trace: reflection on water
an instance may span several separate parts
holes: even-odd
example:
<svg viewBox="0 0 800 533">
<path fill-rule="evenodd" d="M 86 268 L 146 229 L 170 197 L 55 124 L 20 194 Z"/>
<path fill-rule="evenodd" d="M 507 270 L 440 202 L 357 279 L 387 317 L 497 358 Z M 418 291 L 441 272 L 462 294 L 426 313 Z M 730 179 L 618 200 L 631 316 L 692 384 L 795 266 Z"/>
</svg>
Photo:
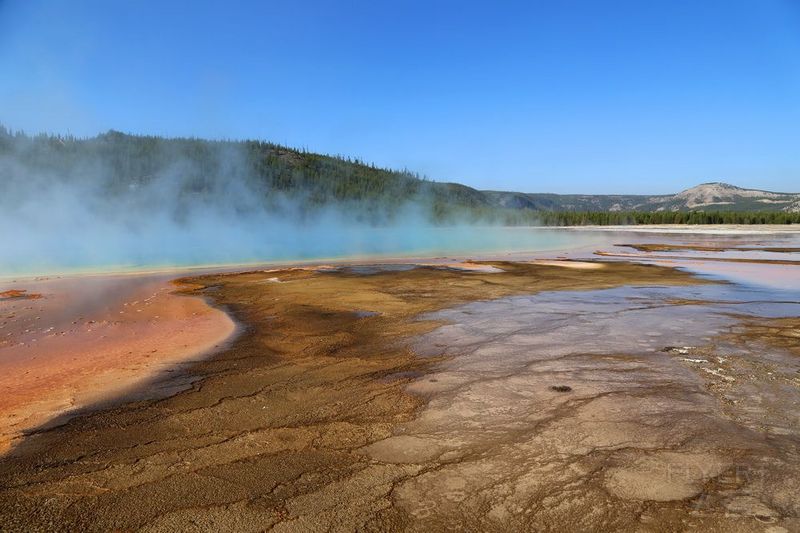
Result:
<svg viewBox="0 0 800 533">
<path fill-rule="evenodd" d="M 703 342 L 737 320 L 735 315 L 757 316 L 770 318 L 800 316 L 800 292 L 733 284 L 708 284 L 683 287 L 626 287 L 588 291 L 556 291 L 475 303 L 426 315 L 421 318 L 451 322 L 420 339 L 417 348 L 422 355 L 460 355 L 455 364 L 464 365 L 471 348 L 475 347 L 480 363 L 494 369 L 572 353 L 608 353 L 655 352 L 667 346 L 692 345 Z M 500 358 L 483 359 L 480 355 L 499 347 Z M 511 348 L 516 345 L 522 348 L 518 353 Z"/>
<path fill-rule="evenodd" d="M 634 261 L 682 268 L 695 273 L 742 284 L 768 287 L 778 290 L 800 291 L 800 231 L 789 228 L 780 228 L 784 233 L 758 232 L 752 228 L 740 234 L 684 234 L 645 232 L 636 230 L 600 232 L 606 236 L 606 245 L 591 250 L 581 249 L 568 252 L 567 256 L 578 259 L 599 258 L 595 251 L 599 251 L 601 260 Z M 668 248 L 674 245 L 674 249 L 647 251 L 641 251 L 629 246 L 653 244 Z M 710 250 L 695 250 L 690 247 L 704 247 Z"/>
</svg>

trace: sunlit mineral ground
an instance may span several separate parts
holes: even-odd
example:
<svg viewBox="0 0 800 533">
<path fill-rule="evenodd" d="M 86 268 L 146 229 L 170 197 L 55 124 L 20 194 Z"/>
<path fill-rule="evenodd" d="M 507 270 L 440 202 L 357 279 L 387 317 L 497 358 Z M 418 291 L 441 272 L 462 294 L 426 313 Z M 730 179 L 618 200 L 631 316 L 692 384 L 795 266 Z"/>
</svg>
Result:
<svg viewBox="0 0 800 533">
<path fill-rule="evenodd" d="M 461 238 L 435 255 L 401 245 L 351 256 L 287 258 L 282 263 L 127 269 L 121 272 L 13 273 L 0 280 L 0 531 L 686 531 L 800 531 L 800 232 L 795 226 L 634 227 L 626 228 L 514 228 L 504 241 L 492 233 L 470 250 Z"/>
</svg>

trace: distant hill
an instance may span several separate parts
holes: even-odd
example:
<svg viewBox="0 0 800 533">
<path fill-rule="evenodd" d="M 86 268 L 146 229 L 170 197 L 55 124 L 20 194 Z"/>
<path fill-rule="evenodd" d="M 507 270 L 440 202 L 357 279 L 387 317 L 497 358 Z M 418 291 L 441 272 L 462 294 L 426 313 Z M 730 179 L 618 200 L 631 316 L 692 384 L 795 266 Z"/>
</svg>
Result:
<svg viewBox="0 0 800 533">
<path fill-rule="evenodd" d="M 112 131 L 90 138 L 13 133 L 0 126 L 0 208 L 18 206 L 46 192 L 62 191 L 87 200 L 93 210 L 119 218 L 124 213 L 168 212 L 177 220 L 198 205 L 224 208 L 238 213 L 265 209 L 303 217 L 333 205 L 357 219 L 380 223 L 406 211 L 410 205 L 435 221 L 472 219 L 516 224 L 535 223 L 540 213 L 590 212 L 594 213 L 765 212 L 792 214 L 791 221 L 800 213 L 800 194 L 745 189 L 724 183 L 706 183 L 672 195 L 588 195 L 484 191 L 456 183 L 430 181 L 410 171 L 379 168 L 356 159 L 318 154 L 260 141 L 217 141 L 189 138 L 169 138 L 133 135 Z"/>
<path fill-rule="evenodd" d="M 644 211 L 649 212 L 672 211 L 771 211 L 800 212 L 800 193 L 782 193 L 742 188 L 721 182 L 713 182 L 699 185 L 673 195 L 564 195 L 544 193 L 528 193 L 489 191 L 484 192 L 490 200 L 491 204 L 501 207 L 542 211 L 606 211 L 610 212 L 625 211 Z"/>
</svg>

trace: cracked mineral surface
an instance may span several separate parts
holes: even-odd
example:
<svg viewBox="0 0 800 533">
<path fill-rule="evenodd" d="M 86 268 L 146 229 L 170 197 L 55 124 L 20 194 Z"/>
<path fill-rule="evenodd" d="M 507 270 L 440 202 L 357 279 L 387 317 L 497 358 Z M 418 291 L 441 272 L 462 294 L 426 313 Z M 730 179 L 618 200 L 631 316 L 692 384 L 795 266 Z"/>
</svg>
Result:
<svg viewBox="0 0 800 533">
<path fill-rule="evenodd" d="M 0 460 L 0 528 L 4 531 L 220 531 L 440 531 L 673 531 L 693 529 L 716 531 L 800 531 L 800 298 L 795 292 L 716 282 L 671 268 L 618 261 L 585 262 L 578 268 L 555 262 L 475 262 L 469 270 L 425 266 L 405 268 L 373 266 L 319 270 L 284 269 L 192 278 L 201 293 L 240 321 L 242 332 L 229 348 L 189 368 L 192 386 L 168 398 L 126 400 L 31 432 Z"/>
</svg>

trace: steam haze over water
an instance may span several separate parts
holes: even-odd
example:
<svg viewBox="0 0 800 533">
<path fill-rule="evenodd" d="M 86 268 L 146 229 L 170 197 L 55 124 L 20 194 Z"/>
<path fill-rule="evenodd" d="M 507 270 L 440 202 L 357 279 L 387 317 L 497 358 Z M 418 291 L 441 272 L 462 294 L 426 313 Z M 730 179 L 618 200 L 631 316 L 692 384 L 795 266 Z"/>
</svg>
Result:
<svg viewBox="0 0 800 533">
<path fill-rule="evenodd" d="M 531 228 L 506 228 L 452 219 L 441 225 L 432 223 L 430 200 L 424 193 L 392 201 L 332 201 L 313 207 L 303 195 L 271 190 L 265 180 L 251 175 L 252 166 L 241 143 L 206 143 L 197 145 L 192 141 L 167 141 L 151 159 L 142 159 L 153 168 L 146 172 L 121 171 L 112 164 L 131 147 L 111 144 L 110 156 L 98 156 L 96 152 L 107 147 L 103 137 L 87 142 L 56 138 L 45 141 L 28 139 L 9 141 L 0 157 L 0 227 L 4 228 L 0 262 L 0 275 L 34 274 L 78 271 L 342 258 L 358 256 L 391 256 L 461 254 L 504 251 L 532 251 L 573 246 L 582 240 L 573 233 Z M 205 149 L 204 157 L 186 157 L 185 147 Z"/>
<path fill-rule="evenodd" d="M 800 13 L 797 2 L 725 2 L 724 9 L 714 3 L 624 2 L 613 5 L 588 1 L 566 9 L 556 3 L 513 2 L 493 11 L 480 2 L 320 2 L 250 3 L 222 8 L 211 2 L 70 2 L 59 0 L 0 0 L 0 124 L 15 129 L 90 136 L 112 129 L 143 134 L 224 139 L 265 139 L 324 153 L 353 155 L 386 168 L 410 168 L 442 182 L 453 181 L 483 190 L 591 194 L 667 194 L 713 180 L 769 190 L 794 191 L 800 166 L 796 140 L 800 134 Z M 401 190 L 387 186 L 378 202 L 359 194 L 338 194 L 330 167 L 316 168 L 320 190 L 287 187 L 276 191 L 271 176 L 253 176 L 251 161 L 229 142 L 190 147 L 199 160 L 174 152 L 140 152 L 158 138 L 140 137 L 139 144 L 115 145 L 106 159 L 94 157 L 105 140 L 78 151 L 58 139 L 44 140 L 59 154 L 18 144 L 8 152 L 0 130 L 0 275 L 74 270 L 295 260 L 373 255 L 427 255 L 551 249 L 579 245 L 586 239 L 575 232 L 491 226 L 488 220 L 466 216 L 431 223 L 432 195 Z"/>
<path fill-rule="evenodd" d="M 180 266 L 197 266 L 214 264 L 326 259 L 342 259 L 367 256 L 384 257 L 418 255 L 426 257 L 449 254 L 552 250 L 590 242 L 589 238 L 571 232 L 525 227 L 514 228 L 465 225 L 442 227 L 411 220 L 403 225 L 376 227 L 344 221 L 333 212 L 313 224 L 298 227 L 294 223 L 267 216 L 241 221 L 212 217 L 183 225 L 174 225 L 162 219 L 151 220 L 147 227 L 129 231 L 119 226 L 84 218 L 79 223 L 52 230 L 39 223 L 20 228 L 3 248 L 0 274 L 40 274 L 72 271 Z M 4 215 L 1 222 L 6 225 L 8 217 Z"/>
</svg>

